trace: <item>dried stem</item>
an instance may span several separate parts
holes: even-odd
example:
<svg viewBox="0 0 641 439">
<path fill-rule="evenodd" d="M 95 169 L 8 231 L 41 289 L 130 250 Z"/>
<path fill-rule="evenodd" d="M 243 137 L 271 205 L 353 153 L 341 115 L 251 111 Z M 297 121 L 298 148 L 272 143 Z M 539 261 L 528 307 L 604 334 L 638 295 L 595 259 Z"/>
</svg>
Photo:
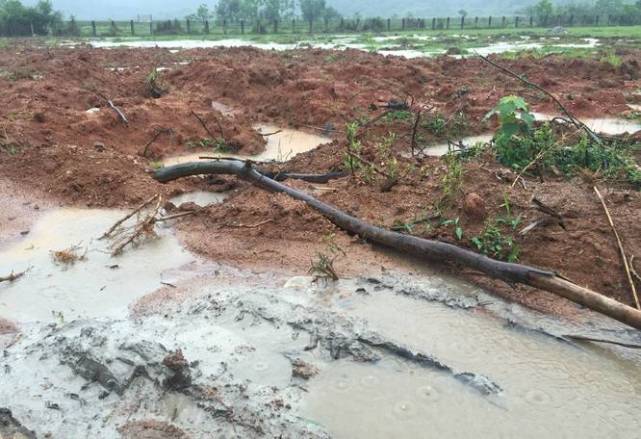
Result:
<svg viewBox="0 0 641 439">
<path fill-rule="evenodd" d="M 593 188 L 599 199 L 603 207 L 607 217 L 609 223 L 615 236 L 620 253 L 623 261 L 624 267 L 628 281 L 629 282 L 633 297 L 635 302 L 636 308 L 641 310 L 641 305 L 637 294 L 636 287 L 632 278 L 631 272 L 627 257 L 623 247 L 622 242 L 616 229 L 612 218 L 604 199 L 596 186 L 593 187 Z"/>
</svg>

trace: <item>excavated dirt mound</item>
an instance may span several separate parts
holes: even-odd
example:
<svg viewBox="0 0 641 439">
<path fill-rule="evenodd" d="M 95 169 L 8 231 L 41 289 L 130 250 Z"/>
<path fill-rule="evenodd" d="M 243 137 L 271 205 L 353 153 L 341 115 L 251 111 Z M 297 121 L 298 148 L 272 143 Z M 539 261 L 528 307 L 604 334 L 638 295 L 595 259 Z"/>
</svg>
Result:
<svg viewBox="0 0 641 439">
<path fill-rule="evenodd" d="M 195 189 L 231 187 L 230 178 L 207 179 L 193 178 L 160 186 L 150 175 L 158 160 L 174 155 L 210 151 L 200 140 L 218 136 L 243 155 L 261 152 L 266 142 L 252 127 L 259 122 L 333 134 L 334 141 L 271 169 L 304 172 L 328 172 L 342 169 L 346 123 L 371 119 L 381 113 L 380 104 L 398 99 L 428 104 L 449 123 L 442 132 L 421 127 L 418 138 L 421 146 L 456 135 L 480 134 L 493 127 L 481 119 L 503 95 L 521 94 L 538 112 L 554 112 L 554 104 L 546 97 L 509 78 L 477 59 L 407 59 L 370 54 L 355 50 L 337 51 L 310 50 L 271 52 L 249 49 L 193 49 L 174 53 L 164 49 L 34 48 L 19 44 L 0 50 L 0 177 L 61 203 L 96 207 L 133 206 L 157 192 L 168 196 Z M 572 280 L 630 304 L 632 300 L 612 233 L 589 180 L 551 178 L 510 189 L 515 175 L 488 159 L 467 164 L 462 190 L 441 216 L 452 219 L 458 217 L 464 234 L 459 243 L 450 226 L 429 227 L 413 231 L 423 236 L 455 242 L 472 248 L 471 238 L 481 231 L 484 219 L 502 214 L 505 194 L 509 193 L 512 211 L 525 225 L 541 215 L 529 205 L 533 195 L 564 215 L 566 230 L 553 225 L 536 229 L 517 240 L 521 250 L 521 262 L 557 270 Z M 360 242 L 344 234 L 307 207 L 284 196 L 268 194 L 242 183 L 226 202 L 185 219 L 179 227 L 184 240 L 198 253 L 239 264 L 276 266 L 305 272 L 325 236 L 332 233 L 349 258 L 368 258 Z M 402 165 L 421 171 L 402 175 L 399 183 L 387 192 L 356 178 L 344 177 L 323 187 L 299 182 L 290 184 L 317 194 L 320 198 L 372 223 L 387 226 L 410 221 L 430 208 L 443 196 L 441 181 L 446 169 L 440 158 L 409 159 L 401 156 L 409 151 L 412 121 L 390 118 L 370 127 L 363 139 L 363 157 L 373 159 L 376 144 L 391 131 L 397 135 L 392 147 Z M 641 83 L 632 67 L 641 52 L 629 51 L 619 68 L 597 60 L 573 60 L 558 56 L 501 62 L 558 95 L 578 117 L 615 116 L 629 110 L 625 102 L 633 102 Z M 604 187 L 606 198 L 626 246 L 632 254 L 641 247 L 640 194 L 626 186 Z M 506 286 L 465 270 L 452 270 L 505 295 L 540 309 L 572 312 L 575 307 L 524 287 Z M 158 98 L 149 97 L 149 75 L 156 68 L 164 95 Z M 128 117 L 126 125 L 109 106 L 108 99 Z"/>
</svg>

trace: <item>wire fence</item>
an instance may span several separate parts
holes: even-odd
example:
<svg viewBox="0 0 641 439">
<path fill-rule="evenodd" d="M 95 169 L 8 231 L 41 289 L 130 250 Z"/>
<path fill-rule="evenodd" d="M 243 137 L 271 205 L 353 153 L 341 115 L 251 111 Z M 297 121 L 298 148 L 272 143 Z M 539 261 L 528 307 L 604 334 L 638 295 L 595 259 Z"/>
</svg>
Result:
<svg viewBox="0 0 641 439">
<path fill-rule="evenodd" d="M 295 19 L 283 21 L 254 21 L 198 20 L 182 19 L 154 21 L 149 19 L 122 21 L 82 21 L 78 20 L 64 21 L 51 30 L 51 34 L 59 36 L 98 37 L 150 36 L 173 35 L 230 35 L 263 34 L 344 33 L 390 32 L 457 29 L 461 30 L 488 29 L 573 27 L 588 26 L 632 26 L 641 24 L 641 17 L 634 16 L 590 15 L 577 16 L 573 15 L 560 15 L 543 17 L 523 16 L 448 17 L 424 19 L 418 18 L 392 18 L 346 19 L 322 20 L 311 22 Z M 35 34 L 33 25 L 28 23 L 9 23 L 4 29 L 0 29 L 0 36 L 26 36 Z"/>
</svg>

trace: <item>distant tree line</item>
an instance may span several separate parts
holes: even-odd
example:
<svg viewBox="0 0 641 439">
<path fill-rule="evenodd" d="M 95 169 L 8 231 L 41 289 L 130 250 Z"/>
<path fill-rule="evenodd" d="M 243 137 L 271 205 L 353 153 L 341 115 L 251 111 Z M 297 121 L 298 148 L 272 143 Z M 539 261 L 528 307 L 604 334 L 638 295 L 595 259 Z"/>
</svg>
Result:
<svg viewBox="0 0 641 439">
<path fill-rule="evenodd" d="M 19 0 L 0 0 L 0 35 L 15 36 L 44 35 L 48 34 L 55 28 L 60 26 L 62 22 L 62 14 L 54 10 L 50 0 L 40 0 L 36 5 L 31 7 L 23 5 Z"/>
<path fill-rule="evenodd" d="M 573 16 L 577 17 L 590 16 L 598 16 L 625 17 L 626 20 L 637 22 L 641 19 L 641 0 L 634 2 L 627 2 L 623 0 L 610 0 L 582 1 L 572 2 L 565 4 L 555 4 L 550 0 L 540 0 L 531 7 L 526 8 L 525 12 L 530 15 L 536 18 L 538 22 L 557 16 Z"/>
<path fill-rule="evenodd" d="M 229 23 L 237 23 L 242 20 L 252 24 L 262 20 L 268 23 L 273 23 L 300 17 L 311 24 L 316 21 L 340 18 L 340 14 L 332 7 L 327 5 L 325 0 L 219 0 L 211 11 L 207 4 L 201 4 L 196 13 L 187 18 L 205 22 L 210 19 L 215 19 Z"/>
</svg>

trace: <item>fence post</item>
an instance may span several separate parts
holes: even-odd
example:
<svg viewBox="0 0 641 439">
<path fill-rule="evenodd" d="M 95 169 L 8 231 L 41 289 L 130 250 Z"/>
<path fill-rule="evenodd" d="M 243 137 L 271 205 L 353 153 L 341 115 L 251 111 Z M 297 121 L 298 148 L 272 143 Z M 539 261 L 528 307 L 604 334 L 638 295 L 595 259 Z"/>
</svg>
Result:
<svg viewBox="0 0 641 439">
<path fill-rule="evenodd" d="M 387 20 L 387 31 L 390 32 L 391 30 L 391 20 L 389 17 Z"/>
<path fill-rule="evenodd" d="M 598 26 L 599 24 L 600 17 L 598 14 L 595 19 L 595 25 Z"/>
<path fill-rule="evenodd" d="M 515 19 L 515 28 L 518 28 L 519 26 L 519 21 L 520 17 L 518 16 L 516 16 Z"/>
<path fill-rule="evenodd" d="M 191 29 L 190 20 L 188 19 L 186 19 L 186 26 L 187 34 L 190 34 L 191 33 Z"/>
<path fill-rule="evenodd" d="M 502 26 L 503 28 L 506 27 L 506 18 L 504 15 L 502 18 Z"/>
<path fill-rule="evenodd" d="M 460 25 L 461 29 L 464 29 L 465 23 L 465 17 L 463 14 L 461 17 L 461 21 Z"/>
<path fill-rule="evenodd" d="M 402 30 L 405 30 L 406 25 L 406 21 L 404 17 L 402 20 Z"/>
<path fill-rule="evenodd" d="M 274 33 L 276 34 L 278 33 L 279 25 L 278 20 L 275 19 L 273 23 Z"/>
<path fill-rule="evenodd" d="M 492 26 L 492 16 L 489 16 L 488 25 L 489 28 L 493 27 Z"/>
<path fill-rule="evenodd" d="M 475 22 L 474 27 L 477 28 L 478 28 L 479 18 L 477 15 L 475 18 Z"/>
<path fill-rule="evenodd" d="M 569 27 L 573 26 L 574 19 L 574 15 L 570 15 L 570 16 L 568 24 Z"/>
<path fill-rule="evenodd" d="M 324 21 L 325 33 L 328 33 L 329 31 L 329 21 L 328 17 L 324 17 Z"/>
<path fill-rule="evenodd" d="M 95 21 L 92 20 L 91 23 L 92 29 L 92 33 L 93 37 L 95 37 L 97 36 L 96 25 Z"/>
<path fill-rule="evenodd" d="M 134 20 L 130 20 L 130 27 L 132 37 L 134 34 L 135 36 L 134 21 Z"/>
<path fill-rule="evenodd" d="M 204 25 L 204 30 L 205 34 L 209 34 L 210 33 L 209 24 L 209 20 L 205 20 Z"/>
<path fill-rule="evenodd" d="M 292 19 L 291 23 L 292 29 L 292 33 L 295 33 L 296 31 L 296 20 L 294 19 Z"/>
<path fill-rule="evenodd" d="M 529 21 L 529 26 L 532 27 L 533 27 L 533 20 L 534 20 L 533 16 L 530 16 Z"/>
<path fill-rule="evenodd" d="M 446 29 L 449 29 L 450 27 L 450 17 L 447 17 L 446 22 Z"/>
<path fill-rule="evenodd" d="M 240 21 L 241 29 L 241 34 L 243 34 L 244 36 L 245 30 L 245 24 L 244 20 L 242 20 Z"/>
<path fill-rule="evenodd" d="M 153 27 L 153 20 L 150 19 L 149 26 L 150 31 L 150 35 L 153 35 L 154 34 Z"/>
</svg>

